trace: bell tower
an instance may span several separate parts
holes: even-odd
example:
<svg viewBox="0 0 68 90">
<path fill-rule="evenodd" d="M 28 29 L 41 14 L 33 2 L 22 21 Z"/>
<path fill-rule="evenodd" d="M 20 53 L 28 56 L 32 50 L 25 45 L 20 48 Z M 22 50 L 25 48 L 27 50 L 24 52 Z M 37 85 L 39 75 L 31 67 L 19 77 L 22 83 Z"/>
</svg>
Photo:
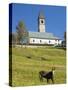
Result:
<svg viewBox="0 0 68 90">
<path fill-rule="evenodd" d="M 45 32 L 45 18 L 42 12 L 41 11 L 38 17 L 38 32 Z"/>
</svg>

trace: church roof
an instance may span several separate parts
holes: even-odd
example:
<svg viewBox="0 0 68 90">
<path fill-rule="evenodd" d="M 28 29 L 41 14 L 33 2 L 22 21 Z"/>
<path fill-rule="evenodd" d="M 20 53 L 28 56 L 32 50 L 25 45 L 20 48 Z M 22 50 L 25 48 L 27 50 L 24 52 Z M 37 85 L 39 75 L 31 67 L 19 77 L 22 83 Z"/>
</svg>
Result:
<svg viewBox="0 0 68 90">
<path fill-rule="evenodd" d="M 52 33 L 42 32 L 29 32 L 29 36 L 30 38 L 34 38 L 45 39 L 59 39 L 59 38 L 54 36 Z"/>
</svg>

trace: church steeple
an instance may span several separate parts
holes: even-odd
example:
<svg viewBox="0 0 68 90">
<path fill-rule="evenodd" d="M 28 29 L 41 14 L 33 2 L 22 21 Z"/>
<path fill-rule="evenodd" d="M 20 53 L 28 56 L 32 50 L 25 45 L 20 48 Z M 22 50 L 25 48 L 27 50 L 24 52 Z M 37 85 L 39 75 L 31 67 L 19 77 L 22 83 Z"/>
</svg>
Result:
<svg viewBox="0 0 68 90">
<path fill-rule="evenodd" d="M 43 12 L 40 12 L 38 18 L 38 32 L 45 32 L 45 18 Z"/>
<path fill-rule="evenodd" d="M 39 17 L 37 18 L 45 19 L 43 12 L 42 11 L 39 13 Z"/>
</svg>

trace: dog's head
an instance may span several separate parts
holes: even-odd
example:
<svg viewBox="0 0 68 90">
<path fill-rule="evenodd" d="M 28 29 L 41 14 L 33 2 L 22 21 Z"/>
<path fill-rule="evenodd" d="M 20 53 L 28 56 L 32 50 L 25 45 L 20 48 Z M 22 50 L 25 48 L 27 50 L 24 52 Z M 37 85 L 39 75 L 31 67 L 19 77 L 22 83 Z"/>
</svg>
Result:
<svg viewBox="0 0 68 90">
<path fill-rule="evenodd" d="M 52 67 L 52 71 L 56 70 L 55 69 L 55 67 Z"/>
<path fill-rule="evenodd" d="M 52 67 L 53 76 L 55 73 L 55 67 Z"/>
</svg>

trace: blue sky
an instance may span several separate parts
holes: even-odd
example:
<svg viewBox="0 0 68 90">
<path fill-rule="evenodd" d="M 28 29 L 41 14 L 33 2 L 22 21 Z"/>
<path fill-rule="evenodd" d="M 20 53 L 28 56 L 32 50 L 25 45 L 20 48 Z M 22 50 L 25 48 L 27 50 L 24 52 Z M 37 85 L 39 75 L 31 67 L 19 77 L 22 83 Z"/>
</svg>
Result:
<svg viewBox="0 0 68 90">
<path fill-rule="evenodd" d="M 63 36 L 66 29 L 66 7 L 62 6 L 58 6 L 44 5 L 38 5 L 24 4 L 13 4 L 12 9 L 12 31 L 15 32 L 16 31 L 16 27 L 19 21 L 24 21 L 26 27 L 28 31 L 37 32 L 38 30 L 38 16 L 40 11 L 43 11 L 45 18 L 45 19 L 46 25 L 45 23 L 46 27 L 46 32 L 48 32 L 52 33 L 56 36 L 62 39 L 63 39 Z"/>
</svg>

